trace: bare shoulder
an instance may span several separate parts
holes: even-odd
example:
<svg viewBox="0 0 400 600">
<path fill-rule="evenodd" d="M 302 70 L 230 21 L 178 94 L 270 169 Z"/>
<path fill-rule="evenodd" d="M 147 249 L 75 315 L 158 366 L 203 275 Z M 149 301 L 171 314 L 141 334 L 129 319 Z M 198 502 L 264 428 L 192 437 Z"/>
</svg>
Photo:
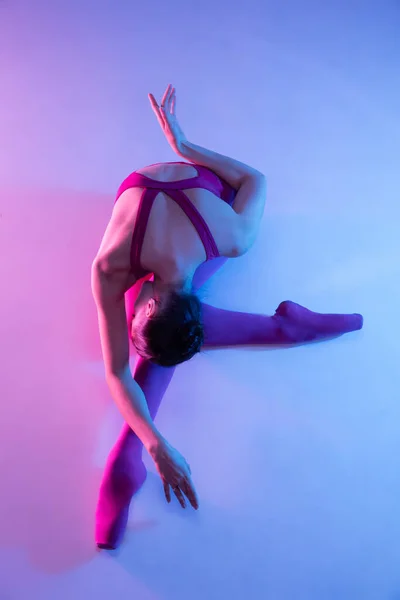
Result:
<svg viewBox="0 0 400 600">
<path fill-rule="evenodd" d="M 113 256 L 103 255 L 97 255 L 92 264 L 91 273 L 91 280 L 93 296 L 105 304 L 116 299 L 122 299 L 127 291 L 136 283 L 137 277 L 128 269 L 124 267 L 117 267 L 113 261 Z"/>
<path fill-rule="evenodd" d="M 230 210 L 227 210 L 225 216 L 222 229 L 220 236 L 221 240 L 219 246 L 220 254 L 228 258 L 236 258 L 242 256 L 245 252 L 243 241 L 243 219 L 229 206 L 226 207 Z"/>
<path fill-rule="evenodd" d="M 136 188 L 132 188 L 125 191 L 114 205 L 112 212 L 93 262 L 97 264 L 101 268 L 103 272 L 109 275 L 113 273 L 119 274 L 123 273 L 126 277 L 130 272 L 131 267 L 130 260 L 130 252 L 132 233 L 135 224 L 140 196 L 140 189 Z"/>
</svg>

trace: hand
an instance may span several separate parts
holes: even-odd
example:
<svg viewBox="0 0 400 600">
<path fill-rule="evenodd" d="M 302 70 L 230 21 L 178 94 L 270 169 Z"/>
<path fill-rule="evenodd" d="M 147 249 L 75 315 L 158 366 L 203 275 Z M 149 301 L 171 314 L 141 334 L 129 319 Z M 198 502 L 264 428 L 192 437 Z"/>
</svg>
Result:
<svg viewBox="0 0 400 600">
<path fill-rule="evenodd" d="M 157 103 L 153 95 L 149 94 L 150 103 L 157 117 L 159 123 L 172 149 L 179 155 L 182 149 L 182 143 L 187 140 L 179 125 L 175 114 L 176 100 L 175 88 L 170 84 L 169 84 L 162 99 L 160 107 Z"/>
<path fill-rule="evenodd" d="M 172 488 L 183 509 L 186 507 L 185 496 L 188 498 L 193 508 L 198 509 L 199 504 L 195 489 L 191 479 L 191 469 L 184 457 L 163 438 L 154 450 L 152 448 L 151 455 L 156 465 L 159 474 L 163 482 L 165 495 L 168 502 L 171 501 L 170 487 Z"/>
</svg>

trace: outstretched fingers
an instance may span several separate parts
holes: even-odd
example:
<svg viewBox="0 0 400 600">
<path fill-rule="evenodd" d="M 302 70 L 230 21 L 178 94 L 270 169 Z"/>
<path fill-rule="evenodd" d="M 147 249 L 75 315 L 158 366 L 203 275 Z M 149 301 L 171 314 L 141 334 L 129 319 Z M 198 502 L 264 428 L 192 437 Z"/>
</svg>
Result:
<svg viewBox="0 0 400 600">
<path fill-rule="evenodd" d="M 173 88 L 173 92 L 171 98 L 171 105 L 170 110 L 172 115 L 175 115 L 176 107 L 176 90 L 177 89 Z"/>
<path fill-rule="evenodd" d="M 176 101 L 175 88 L 170 84 L 169 84 L 163 96 L 161 101 L 161 105 L 159 106 L 153 94 L 150 93 L 148 94 L 151 105 L 156 115 L 160 125 L 164 130 L 166 123 L 169 114 L 174 115 L 175 113 Z"/>
<path fill-rule="evenodd" d="M 184 478 L 179 485 L 171 485 L 165 481 L 163 483 L 164 491 L 167 502 L 170 503 L 171 501 L 171 487 L 182 508 L 186 508 L 185 495 L 193 508 L 197 510 L 199 506 L 198 498 L 192 482 L 191 482 L 190 478 Z"/>
<path fill-rule="evenodd" d="M 156 115 L 160 125 L 163 130 L 164 126 L 164 118 L 160 109 L 157 102 L 154 97 L 153 94 L 148 94 L 149 97 L 151 105 Z"/>
<path fill-rule="evenodd" d="M 182 508 L 186 508 L 186 504 L 185 499 L 181 490 L 181 489 L 177 486 L 173 488 L 174 493 L 178 500 Z"/>
<path fill-rule="evenodd" d="M 166 104 L 168 101 L 172 91 L 172 84 L 169 84 L 162 98 L 161 103 L 161 107 L 163 108 Z"/>
<path fill-rule="evenodd" d="M 168 483 L 169 482 L 164 481 L 163 484 L 165 496 L 168 503 L 172 502 L 171 501 L 170 487 Z"/>
<path fill-rule="evenodd" d="M 190 478 L 185 478 L 181 485 L 180 486 L 182 490 L 185 494 L 193 508 L 198 509 L 199 505 L 199 503 L 197 495 L 193 484 Z"/>
</svg>

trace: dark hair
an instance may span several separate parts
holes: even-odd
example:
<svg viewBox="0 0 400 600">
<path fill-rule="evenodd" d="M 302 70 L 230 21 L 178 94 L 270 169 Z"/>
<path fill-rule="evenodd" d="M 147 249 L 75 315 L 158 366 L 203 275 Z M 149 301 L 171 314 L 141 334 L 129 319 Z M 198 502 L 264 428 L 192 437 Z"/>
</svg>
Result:
<svg viewBox="0 0 400 600">
<path fill-rule="evenodd" d="M 132 342 L 140 356 L 162 366 L 174 366 L 190 359 L 199 352 L 204 340 L 204 333 L 202 319 L 201 303 L 198 297 L 194 294 L 170 292 L 160 306 L 157 306 L 156 314 L 149 318 L 136 316 L 133 321 L 132 330 Z"/>
</svg>

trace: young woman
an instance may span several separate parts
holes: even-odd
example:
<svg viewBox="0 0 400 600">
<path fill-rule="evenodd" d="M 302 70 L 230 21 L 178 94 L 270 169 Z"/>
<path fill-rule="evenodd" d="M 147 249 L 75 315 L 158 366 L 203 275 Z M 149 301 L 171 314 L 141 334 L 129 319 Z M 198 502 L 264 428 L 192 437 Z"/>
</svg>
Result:
<svg viewBox="0 0 400 600">
<path fill-rule="evenodd" d="M 338 315 L 317 314 L 291 301 L 282 302 L 272 317 L 221 310 L 201 302 L 195 293 L 227 259 L 243 255 L 255 242 L 266 201 L 266 178 L 259 171 L 239 162 L 188 142 L 177 121 L 175 111 L 176 97 L 174 88 L 169 84 L 159 106 L 151 93 L 149 98 L 162 130 L 175 153 L 187 161 L 152 165 L 130 174 L 120 187 L 112 215 L 92 267 L 92 291 L 96 303 L 106 378 L 111 394 L 126 422 L 108 459 L 100 490 L 96 514 L 96 543 L 101 548 L 115 548 L 121 540 L 126 525 L 131 498 L 144 482 L 146 471 L 141 456 L 143 444 L 152 457 L 163 483 L 166 498 L 169 503 L 171 487 L 183 508 L 186 496 L 193 508 L 198 509 L 198 500 L 187 461 L 156 429 L 154 419 L 177 364 L 187 361 L 204 347 L 258 344 L 297 344 L 335 336 L 362 328 L 363 320 L 360 314 Z M 133 377 L 129 366 L 129 336 L 139 355 Z M 132 294 L 132 286 L 140 280 L 144 283 L 135 302 Z"/>
</svg>

